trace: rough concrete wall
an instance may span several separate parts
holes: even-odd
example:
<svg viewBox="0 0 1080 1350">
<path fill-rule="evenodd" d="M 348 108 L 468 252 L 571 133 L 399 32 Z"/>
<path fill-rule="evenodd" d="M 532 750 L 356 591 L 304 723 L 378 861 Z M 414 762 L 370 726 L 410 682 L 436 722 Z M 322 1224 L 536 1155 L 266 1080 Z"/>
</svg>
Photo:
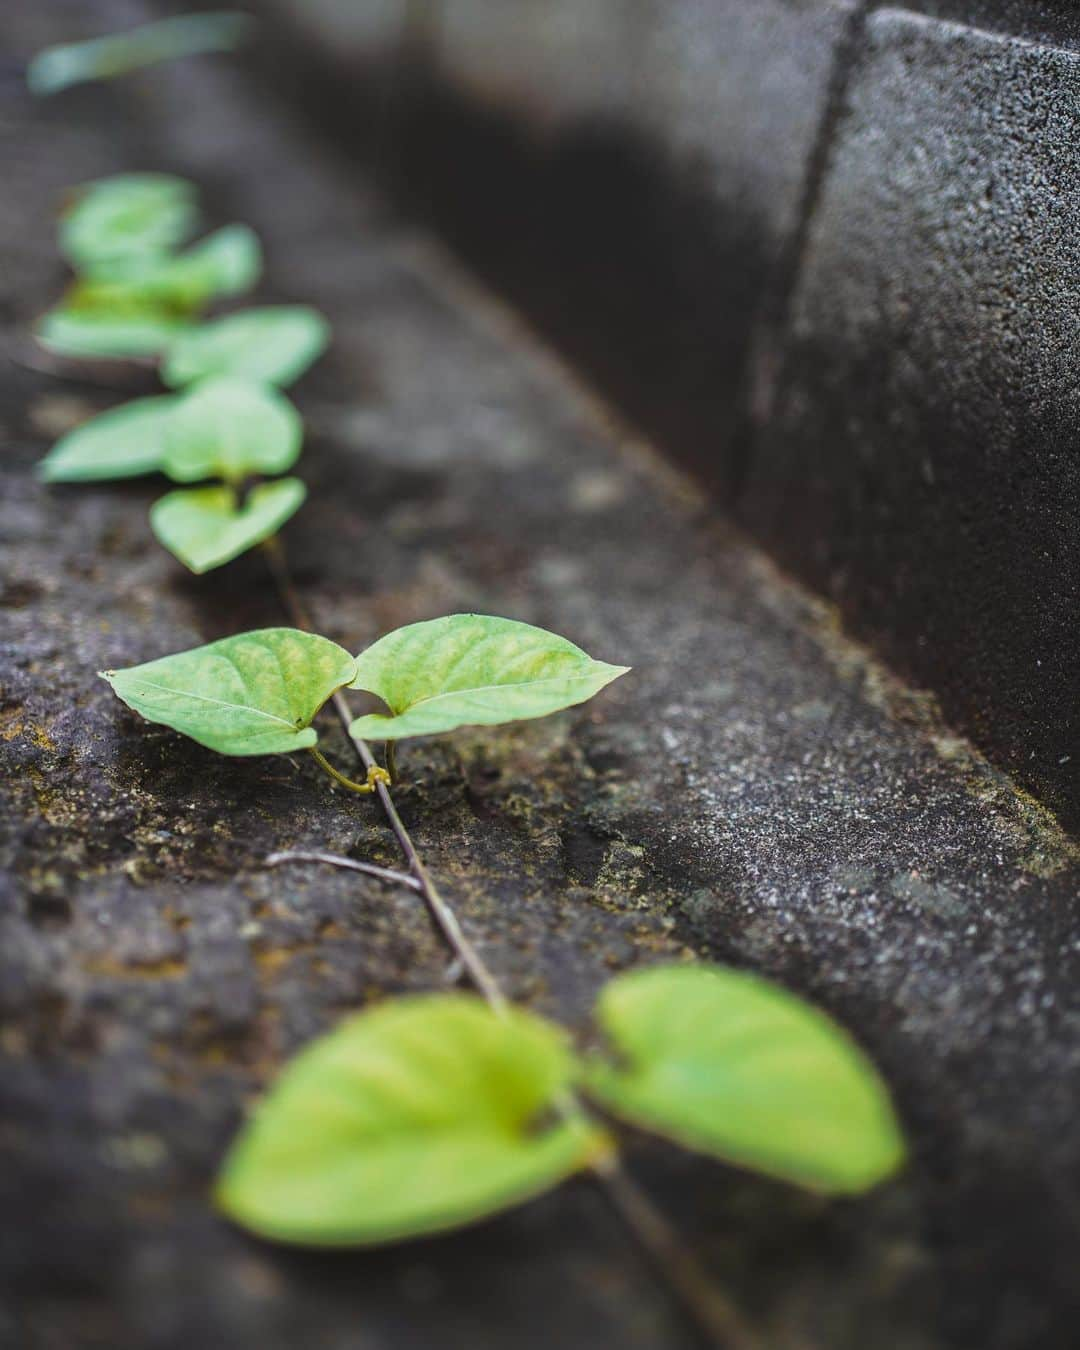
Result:
<svg viewBox="0 0 1080 1350">
<path fill-rule="evenodd" d="M 1073 809 L 1080 748 L 1076 708 L 1077 614 L 1080 602 L 1080 459 L 1077 454 L 1080 281 L 1075 270 L 1080 234 L 1080 159 L 1061 152 L 1080 138 L 1080 60 L 1076 55 L 892 9 L 871 15 L 849 83 L 788 313 L 781 373 L 741 504 L 744 516 L 786 561 L 839 601 L 852 622 L 941 695 L 947 711 L 1053 799 Z"/>
<path fill-rule="evenodd" d="M 1073 616 L 1080 594 L 1076 544 L 1075 268 L 1079 183 L 1074 118 L 1080 14 L 1062 0 L 915 0 L 903 8 L 841 0 L 596 0 L 587 6 L 528 0 L 426 0 L 426 44 L 411 51 L 428 77 L 395 143 L 409 195 L 473 262 L 529 311 L 651 433 L 713 480 L 749 526 L 795 570 L 838 601 L 852 630 L 873 640 L 897 667 L 941 695 L 947 714 L 1072 823 L 1080 821 L 1080 733 L 1071 674 L 1080 653 Z"/>
<path fill-rule="evenodd" d="M 830 1204 L 636 1136 L 631 1161 L 703 1259 L 759 1324 L 767 1350 L 1064 1350 L 1076 1340 L 1080 1083 L 1080 863 L 1052 819 L 838 632 L 834 614 L 788 583 L 438 253 L 272 100 L 253 96 L 230 61 L 189 64 L 40 104 L 14 79 L 0 85 L 9 152 L 0 226 L 0 341 L 25 356 L 25 329 L 63 284 L 52 224 L 62 189 L 84 177 L 145 167 L 191 174 L 208 190 L 214 220 L 249 219 L 268 245 L 266 300 L 310 300 L 333 319 L 335 347 L 296 391 L 311 432 L 302 467 L 312 498 L 287 528 L 288 551 L 320 630 L 356 647 L 396 624 L 474 606 L 539 622 L 636 668 L 595 703 L 553 719 L 410 745 L 400 807 L 433 869 L 511 996 L 584 1032 L 593 995 L 611 972 L 690 954 L 758 969 L 842 1019 L 885 1069 L 912 1140 L 912 1164 L 897 1182 L 860 1201 Z M 2 389 L 0 749 L 8 798 L 0 836 L 0 1346 L 28 1350 L 594 1350 L 691 1350 L 692 1342 L 593 1192 L 583 1183 L 462 1233 L 373 1253 L 303 1254 L 248 1240 L 212 1214 L 207 1187 L 246 1104 L 293 1050 L 367 1000 L 442 983 L 447 955 L 412 896 L 345 873 L 265 870 L 271 850 L 323 846 L 392 864 L 388 835 L 371 804 L 334 794 L 301 763 L 225 760 L 124 712 L 94 671 L 281 619 L 258 557 L 193 579 L 152 541 L 145 515 L 160 483 L 46 489 L 33 467 L 57 431 L 120 396 L 14 365 Z M 142 3 L 55 4 L 0 7 L 0 38 L 15 54 L 143 17 Z M 334 758 L 348 748 L 328 727 Z"/>
</svg>

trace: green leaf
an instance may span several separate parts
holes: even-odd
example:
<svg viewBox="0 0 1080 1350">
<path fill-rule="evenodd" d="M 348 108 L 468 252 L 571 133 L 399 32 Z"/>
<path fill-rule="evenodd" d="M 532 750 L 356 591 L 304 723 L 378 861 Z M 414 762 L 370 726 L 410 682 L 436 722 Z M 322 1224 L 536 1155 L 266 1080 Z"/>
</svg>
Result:
<svg viewBox="0 0 1080 1350">
<path fill-rule="evenodd" d="M 238 224 L 221 228 L 173 260 L 169 270 L 157 284 L 183 304 L 198 307 L 210 299 L 241 294 L 248 290 L 258 281 L 262 268 L 262 251 L 258 236 L 247 226 Z"/>
<path fill-rule="evenodd" d="M 329 324 L 319 312 L 306 306 L 277 306 L 251 309 L 204 324 L 181 337 L 168 349 L 162 368 L 162 379 L 169 386 L 177 387 L 209 376 L 222 375 L 236 376 L 282 386 L 292 383 L 322 354 L 329 340 Z"/>
<path fill-rule="evenodd" d="M 589 1091 L 612 1112 L 693 1148 L 792 1182 L 825 1192 L 858 1193 L 884 1179 L 901 1165 L 905 1149 L 886 1089 L 869 1061 L 840 1027 L 820 1012 L 776 986 L 749 974 L 702 965 L 653 968 L 619 977 L 603 988 L 596 1015 L 622 1064 L 596 1063 L 588 1077 Z"/>
<path fill-rule="evenodd" d="M 394 739 L 445 732 L 466 725 L 489 725 L 540 717 L 587 700 L 629 668 L 596 662 L 567 640 L 525 623 L 466 613 L 411 625 L 385 636 L 359 656 L 353 687 L 373 693 L 386 703 L 394 716 L 375 714 L 358 718 L 352 725 L 350 734 L 371 739 Z"/>
<path fill-rule="evenodd" d="M 166 253 L 184 241 L 194 230 L 197 220 L 196 194 L 193 184 L 171 175 L 148 173 L 116 176 L 81 186 L 73 204 L 60 221 L 60 241 L 62 250 L 77 269 L 122 264 Z"/>
<path fill-rule="evenodd" d="M 237 12 L 182 15 L 143 25 L 127 32 L 80 42 L 49 47 L 37 55 L 27 67 L 27 84 L 36 95 L 52 94 L 80 83 L 111 78 L 167 60 L 196 54 L 230 50 L 246 39 L 255 24 L 251 16 Z"/>
<path fill-rule="evenodd" d="M 37 468 L 40 476 L 46 482 L 81 482 L 131 477 L 154 472 L 160 467 L 164 446 L 164 427 L 176 401 L 176 396 L 156 396 L 135 400 L 102 413 L 65 434 L 53 447 Z"/>
<path fill-rule="evenodd" d="M 241 756 L 284 753 L 314 746 L 318 737 L 309 724 L 323 704 L 352 677 L 355 662 L 345 650 L 325 638 L 289 628 L 274 628 L 245 633 L 131 668 L 100 672 L 124 702 L 149 721 L 166 725 L 219 753 Z"/>
<path fill-rule="evenodd" d="M 231 225 L 216 231 L 180 254 L 162 257 L 144 257 L 93 268 L 70 288 L 65 302 L 67 309 L 117 313 L 155 312 L 185 318 L 198 314 L 215 298 L 240 294 L 251 288 L 259 278 L 262 264 L 261 247 L 256 234 L 246 225 Z"/>
<path fill-rule="evenodd" d="M 302 445 L 303 429 L 301 418 L 289 400 L 278 391 L 251 381 L 223 376 L 203 381 L 181 396 L 167 426 L 163 467 L 168 476 L 179 482 L 192 482 L 213 476 L 236 482 L 253 475 L 273 475 L 287 471 L 296 462 Z"/>
<path fill-rule="evenodd" d="M 150 510 L 151 526 L 158 540 L 193 572 L 200 574 L 223 565 L 274 534 L 301 506 L 306 496 L 306 486 L 297 478 L 286 478 L 258 485 L 249 492 L 242 506 L 238 507 L 235 489 L 225 485 L 176 490 L 158 500 Z"/>
<path fill-rule="evenodd" d="M 61 306 L 48 313 L 39 321 L 36 331 L 37 340 L 49 350 L 65 356 L 87 359 L 137 359 L 155 356 L 189 326 L 185 320 L 153 311 L 123 314 L 92 310 L 74 310 Z"/>
<path fill-rule="evenodd" d="M 266 1237 L 306 1245 L 371 1245 L 453 1228 L 515 1205 L 554 1186 L 609 1149 L 605 1134 L 582 1119 L 555 1119 L 553 1105 L 572 1080 L 573 1062 L 560 1029 L 518 1009 L 501 1019 L 474 997 L 450 994 L 395 999 L 352 1018 L 308 1047 L 288 1065 L 234 1145 L 218 1183 L 216 1198 L 221 1209 L 238 1223 Z"/>
</svg>

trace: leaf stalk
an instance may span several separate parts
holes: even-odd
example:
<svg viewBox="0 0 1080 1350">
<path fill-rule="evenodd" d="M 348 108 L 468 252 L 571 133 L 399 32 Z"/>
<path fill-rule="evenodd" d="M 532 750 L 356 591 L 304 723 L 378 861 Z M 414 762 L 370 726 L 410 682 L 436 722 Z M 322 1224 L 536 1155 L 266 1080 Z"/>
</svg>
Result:
<svg viewBox="0 0 1080 1350">
<path fill-rule="evenodd" d="M 366 781 L 362 783 L 352 780 L 335 768 L 316 747 L 310 747 L 309 751 L 319 766 L 339 785 L 356 794 L 367 795 L 375 791 L 376 784 L 391 782 L 388 771 L 375 763 L 368 768 Z"/>
</svg>

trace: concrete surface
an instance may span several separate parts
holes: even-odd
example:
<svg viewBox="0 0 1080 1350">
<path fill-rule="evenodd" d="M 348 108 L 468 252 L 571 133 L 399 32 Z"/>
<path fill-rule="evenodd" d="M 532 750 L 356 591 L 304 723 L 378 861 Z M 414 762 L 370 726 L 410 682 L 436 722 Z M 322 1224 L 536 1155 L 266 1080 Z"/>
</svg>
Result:
<svg viewBox="0 0 1080 1350">
<path fill-rule="evenodd" d="M 1072 672 L 1080 656 L 1074 623 L 1080 579 L 1075 552 L 1075 270 L 1080 212 L 1075 114 L 1080 13 L 1065 0 L 917 0 L 909 6 L 824 0 L 600 1 L 585 6 L 527 0 L 400 0 L 401 25 L 411 12 L 413 38 L 386 67 L 400 96 L 392 120 L 346 100 L 328 105 L 325 127 L 354 149 L 378 124 L 378 164 L 403 201 L 435 226 L 669 452 L 690 465 L 784 563 L 842 607 L 845 621 L 899 671 L 939 694 L 950 718 L 1074 828 L 1080 823 L 1080 737 Z M 368 84 L 334 45 L 323 49 L 305 101 L 323 104 L 328 67 L 338 62 L 345 88 Z M 305 10 L 286 0 L 265 0 L 265 7 L 318 35 Z"/>
<path fill-rule="evenodd" d="M 691 952 L 752 967 L 813 998 L 844 1021 L 884 1068 L 911 1136 L 914 1160 L 903 1180 L 864 1200 L 831 1205 L 639 1138 L 630 1162 L 775 1348 L 1022 1350 L 1070 1345 L 1077 1311 L 1080 922 L 1077 850 L 1049 813 L 940 722 L 930 698 L 901 686 L 840 631 L 835 613 L 792 584 L 417 232 L 397 221 L 350 165 L 242 81 L 237 61 L 213 61 L 34 104 L 14 79 L 2 85 L 7 188 L 0 206 L 3 341 L 18 355 L 26 325 L 62 284 L 50 214 L 65 185 L 108 171 L 161 167 L 197 176 L 220 219 L 247 218 L 267 238 L 268 295 L 322 305 L 336 325 L 335 350 L 297 391 L 312 432 L 302 467 L 312 496 L 285 539 L 321 630 L 355 648 L 396 624 L 470 607 L 542 623 L 635 671 L 587 709 L 501 733 L 468 733 L 407 748 L 401 809 L 468 928 L 513 995 L 582 1029 L 595 989 L 614 971 Z M 46 490 L 32 473 L 51 436 L 109 398 L 106 392 L 10 365 L 4 381 L 2 739 L 7 794 L 0 907 L 0 1189 L 6 1221 L 0 1249 L 0 1343 L 37 1350 L 169 1350 L 179 1346 L 338 1350 L 619 1346 L 677 1350 L 695 1343 L 585 1183 L 467 1232 L 370 1254 L 300 1255 L 251 1242 L 212 1216 L 205 1191 L 244 1106 L 293 1049 L 364 1001 L 442 981 L 447 960 L 413 898 L 346 874 L 266 872 L 260 859 L 277 848 L 319 846 L 391 863 L 391 841 L 371 806 L 337 797 L 303 763 L 222 760 L 124 712 L 93 672 L 280 619 L 257 558 L 196 581 L 152 542 L 145 513 L 160 484 Z M 17 56 L 90 22 L 56 2 L 4 13 L 0 33 Z M 115 27 L 142 11 L 121 2 L 96 7 L 94 26 Z"/>
</svg>

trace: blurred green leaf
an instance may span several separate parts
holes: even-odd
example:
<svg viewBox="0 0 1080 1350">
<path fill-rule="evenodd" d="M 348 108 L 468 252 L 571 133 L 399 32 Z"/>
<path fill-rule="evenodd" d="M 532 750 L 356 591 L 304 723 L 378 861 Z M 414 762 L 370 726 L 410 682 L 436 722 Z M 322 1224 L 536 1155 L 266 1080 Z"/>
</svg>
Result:
<svg viewBox="0 0 1080 1350">
<path fill-rule="evenodd" d="M 272 475 L 288 471 L 299 457 L 303 435 L 302 421 L 293 404 L 279 391 L 252 381 L 225 376 L 211 378 L 196 385 L 180 397 L 166 427 L 163 469 L 175 481 L 187 483 L 215 476 L 234 483 L 252 475 Z"/>
<path fill-rule="evenodd" d="M 596 1014 L 620 1062 L 617 1066 L 597 1061 L 587 1077 L 589 1091 L 612 1112 L 694 1149 L 824 1192 L 858 1193 L 893 1174 L 905 1157 L 902 1137 L 885 1087 L 870 1062 L 843 1030 L 822 1013 L 778 987 L 752 975 L 702 964 L 653 968 L 617 977 L 602 990 Z"/>
<path fill-rule="evenodd" d="M 166 384 L 175 387 L 214 375 L 230 375 L 282 386 L 292 383 L 322 354 L 329 340 L 329 324 L 319 312 L 305 305 L 254 308 L 205 323 L 179 338 L 167 351 L 162 369 L 162 378 Z"/>
<path fill-rule="evenodd" d="M 151 312 L 119 314 L 89 310 L 73 310 L 60 306 L 42 317 L 36 329 L 37 340 L 48 350 L 67 357 L 87 359 L 141 359 L 154 357 L 189 326 L 186 321 L 169 315 Z"/>
<path fill-rule="evenodd" d="M 587 700 L 629 668 L 597 662 L 567 640 L 530 625 L 496 617 L 463 614 L 410 625 L 385 636 L 358 656 L 354 687 L 376 694 L 391 710 L 392 716 L 373 714 L 354 720 L 350 733 L 367 739 L 394 739 L 445 732 L 466 725 L 489 725 L 540 717 Z"/>
<path fill-rule="evenodd" d="M 38 470 L 40 477 L 46 482 L 79 482 L 125 478 L 154 472 L 159 469 L 164 451 L 164 426 L 177 401 L 175 396 L 156 396 L 138 399 L 99 414 L 61 437 L 40 464 Z"/>
<path fill-rule="evenodd" d="M 196 188 L 185 180 L 165 174 L 148 173 L 119 175 L 79 187 L 73 203 L 60 219 L 60 247 L 76 269 L 122 264 L 166 254 L 190 236 L 197 225 Z"/>
<path fill-rule="evenodd" d="M 124 702 L 149 721 L 166 725 L 219 753 L 241 756 L 284 753 L 314 746 L 318 737 L 309 722 L 332 694 L 350 680 L 355 662 L 345 650 L 324 638 L 289 628 L 270 628 L 236 636 L 130 668 L 101 673 Z"/>
<path fill-rule="evenodd" d="M 585 1120 L 555 1118 L 552 1107 L 574 1077 L 574 1062 L 559 1028 L 518 1009 L 501 1018 L 473 996 L 446 994 L 392 1000 L 352 1018 L 306 1048 L 285 1069 L 233 1147 L 216 1187 L 220 1209 L 240 1224 L 266 1237 L 306 1245 L 376 1244 L 456 1227 L 519 1203 L 546 1190 L 582 1168 L 608 1147 L 605 1135 Z"/>
<path fill-rule="evenodd" d="M 286 478 L 258 485 L 248 493 L 242 505 L 238 505 L 236 490 L 226 485 L 182 489 L 167 494 L 156 502 L 150 512 L 151 527 L 159 541 L 190 570 L 198 574 L 217 568 L 274 535 L 302 504 L 306 496 L 306 487 L 298 478 Z"/>
<path fill-rule="evenodd" d="M 53 94 L 78 83 L 111 78 L 167 60 L 198 54 L 233 49 L 248 37 L 254 28 L 254 21 L 250 15 L 237 12 L 218 12 L 176 16 L 144 25 L 129 31 L 80 42 L 49 47 L 32 59 L 27 70 L 27 83 L 32 92 L 39 95 Z"/>
</svg>

